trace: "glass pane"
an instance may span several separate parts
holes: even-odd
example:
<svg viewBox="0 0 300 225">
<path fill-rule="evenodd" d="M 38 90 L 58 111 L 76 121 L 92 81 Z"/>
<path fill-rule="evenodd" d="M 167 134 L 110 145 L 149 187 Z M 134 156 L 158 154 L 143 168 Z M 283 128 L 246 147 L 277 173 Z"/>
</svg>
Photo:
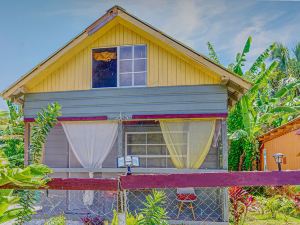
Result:
<svg viewBox="0 0 300 225">
<path fill-rule="evenodd" d="M 166 158 L 147 158 L 147 167 L 150 168 L 165 168 L 166 166 Z"/>
<path fill-rule="evenodd" d="M 134 58 L 146 58 L 146 46 L 134 46 Z"/>
<path fill-rule="evenodd" d="M 147 143 L 150 144 L 163 144 L 165 143 L 163 137 L 162 133 L 148 133 L 147 136 Z"/>
<path fill-rule="evenodd" d="M 132 46 L 122 46 L 124 47 L 120 47 L 120 59 L 132 59 Z"/>
<path fill-rule="evenodd" d="M 146 71 L 146 59 L 138 59 L 134 60 L 134 72 L 139 72 Z"/>
<path fill-rule="evenodd" d="M 132 74 L 130 73 L 128 74 L 120 74 L 120 78 L 119 85 L 122 86 L 132 86 Z"/>
<path fill-rule="evenodd" d="M 120 73 L 132 72 L 132 60 L 123 60 L 125 61 L 120 61 L 120 66 L 119 70 L 120 68 Z"/>
<path fill-rule="evenodd" d="M 134 76 L 134 85 L 146 85 L 146 72 L 141 72 L 143 73 L 135 73 Z"/>
<path fill-rule="evenodd" d="M 127 144 L 146 144 L 146 134 L 128 134 L 127 137 Z"/>
<path fill-rule="evenodd" d="M 142 167 L 146 168 L 146 158 L 142 158 L 138 159 L 140 160 L 140 167 Z"/>
<path fill-rule="evenodd" d="M 169 159 L 168 157 L 167 162 L 167 168 L 174 168 L 175 167 L 170 157 Z"/>
<path fill-rule="evenodd" d="M 147 154 L 150 155 L 166 155 L 166 146 L 160 146 L 148 145 L 147 148 Z"/>
<path fill-rule="evenodd" d="M 134 146 L 129 145 L 128 147 L 127 145 L 127 154 L 130 155 L 146 155 L 146 146 L 140 145 L 132 145 Z"/>
<path fill-rule="evenodd" d="M 117 48 L 102 48 L 100 49 L 93 49 L 92 52 L 92 87 L 94 88 L 109 87 L 116 87 L 117 85 Z"/>
</svg>

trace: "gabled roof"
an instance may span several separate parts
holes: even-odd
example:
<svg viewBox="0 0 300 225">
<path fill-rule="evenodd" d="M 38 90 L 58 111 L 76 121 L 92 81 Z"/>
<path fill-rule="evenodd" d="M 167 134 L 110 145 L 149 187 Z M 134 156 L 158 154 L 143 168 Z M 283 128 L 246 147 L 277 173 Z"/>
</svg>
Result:
<svg viewBox="0 0 300 225">
<path fill-rule="evenodd" d="M 258 140 L 264 143 L 278 137 L 293 131 L 299 129 L 299 131 L 300 131 L 300 116 L 296 118 L 285 124 L 284 124 L 279 127 L 275 128 L 264 134 L 258 137 Z M 297 130 L 297 135 L 300 135 L 300 132 L 299 132 L 299 134 Z"/>
<path fill-rule="evenodd" d="M 230 100 L 229 104 L 232 105 L 251 87 L 251 83 L 221 66 L 215 63 L 208 58 L 169 36 L 145 22 L 130 14 L 125 10 L 119 6 L 115 6 L 110 9 L 104 15 L 89 26 L 85 30 L 48 58 L 39 64 L 30 71 L 15 82 L 2 92 L 1 95 L 6 99 L 15 99 L 27 92 L 26 91 L 23 86 L 41 72 L 57 61 L 61 57 L 73 48 L 81 43 L 87 38 L 93 35 L 97 31 L 103 27 L 115 18 L 119 18 L 133 24 L 154 37 L 185 55 L 190 59 L 199 64 L 210 69 L 221 76 L 222 84 L 226 85 L 228 88 Z"/>
</svg>

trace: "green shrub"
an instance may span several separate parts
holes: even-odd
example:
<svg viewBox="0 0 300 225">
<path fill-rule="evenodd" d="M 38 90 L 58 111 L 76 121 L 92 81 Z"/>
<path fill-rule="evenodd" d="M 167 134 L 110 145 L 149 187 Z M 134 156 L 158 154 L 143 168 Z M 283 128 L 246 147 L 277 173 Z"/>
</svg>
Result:
<svg viewBox="0 0 300 225">
<path fill-rule="evenodd" d="M 153 191 L 152 194 L 147 195 L 145 200 L 147 201 L 143 202 L 144 207 L 141 211 L 140 213 L 135 216 L 131 214 L 127 214 L 126 217 L 126 224 L 129 225 L 168 225 L 167 218 L 167 213 L 163 207 L 166 197 L 164 192 L 160 191 Z M 111 225 L 117 225 L 118 223 L 118 215 L 116 211 L 114 211 L 114 216 Z"/>
<path fill-rule="evenodd" d="M 64 215 L 58 215 L 60 216 L 53 217 L 46 221 L 44 225 L 66 225 L 66 219 Z"/>
</svg>

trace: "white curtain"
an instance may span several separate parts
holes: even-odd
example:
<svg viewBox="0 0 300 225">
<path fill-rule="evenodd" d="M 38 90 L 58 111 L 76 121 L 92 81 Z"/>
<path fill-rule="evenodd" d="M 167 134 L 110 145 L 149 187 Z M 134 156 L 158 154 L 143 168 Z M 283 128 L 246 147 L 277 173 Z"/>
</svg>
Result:
<svg viewBox="0 0 300 225">
<path fill-rule="evenodd" d="M 211 146 L 214 135 L 215 129 L 215 125 L 216 121 L 214 118 L 209 120 L 160 120 L 160 124 L 164 139 L 166 143 L 168 151 L 171 157 L 171 159 L 176 168 L 185 168 L 196 169 L 200 168 L 204 161 L 208 153 Z"/>
<path fill-rule="evenodd" d="M 102 168 L 103 162 L 109 153 L 115 141 L 117 136 L 118 124 L 117 122 L 105 122 L 101 121 L 85 122 L 79 121 L 81 122 L 62 122 L 63 129 L 67 137 L 69 143 L 74 154 L 78 160 L 84 168 Z M 85 205 L 91 205 L 93 201 L 94 191 L 86 191 L 84 195 L 83 200 Z M 91 178 L 93 177 L 93 173 L 88 173 Z"/>
</svg>

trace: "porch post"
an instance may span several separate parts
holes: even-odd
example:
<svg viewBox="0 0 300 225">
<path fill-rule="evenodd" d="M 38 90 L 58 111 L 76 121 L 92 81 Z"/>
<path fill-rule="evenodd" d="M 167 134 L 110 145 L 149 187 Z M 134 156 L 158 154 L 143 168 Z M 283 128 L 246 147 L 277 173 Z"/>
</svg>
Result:
<svg viewBox="0 0 300 225">
<path fill-rule="evenodd" d="M 222 159 L 223 169 L 228 170 L 228 145 L 227 130 L 227 126 L 226 119 L 223 119 L 222 122 L 222 129 L 221 127 L 222 133 Z"/>
<path fill-rule="evenodd" d="M 227 130 L 227 126 L 226 119 L 223 119 L 222 122 L 222 126 L 221 130 L 222 134 L 222 151 L 223 169 L 228 170 L 228 145 Z M 222 188 L 223 190 L 223 200 L 224 198 L 223 205 L 223 220 L 224 222 L 228 222 L 229 220 L 229 203 L 228 188 Z"/>
<path fill-rule="evenodd" d="M 28 122 L 24 122 L 24 164 L 26 167 L 29 163 L 29 154 L 30 138 L 30 123 Z"/>
</svg>

